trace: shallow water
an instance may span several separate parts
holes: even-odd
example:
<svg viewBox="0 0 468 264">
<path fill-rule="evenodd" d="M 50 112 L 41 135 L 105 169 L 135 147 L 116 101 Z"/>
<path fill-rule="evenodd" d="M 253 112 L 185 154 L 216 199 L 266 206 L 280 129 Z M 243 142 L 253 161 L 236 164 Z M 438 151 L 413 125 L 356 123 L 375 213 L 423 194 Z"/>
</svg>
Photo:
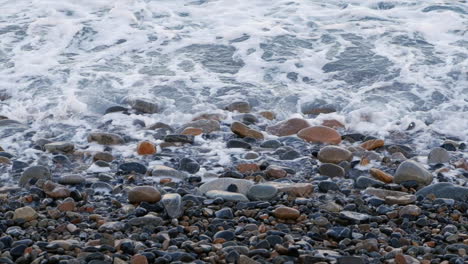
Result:
<svg viewBox="0 0 468 264">
<path fill-rule="evenodd" d="M 148 123 L 160 120 L 173 124 L 179 124 L 190 119 L 193 113 L 216 109 L 236 99 L 246 99 L 258 109 L 271 109 L 284 118 L 300 111 L 301 103 L 317 99 L 336 106 L 341 113 L 329 115 L 345 121 L 350 129 L 385 137 L 393 131 L 406 130 L 411 122 L 415 122 L 414 135 L 421 142 L 431 142 L 435 132 L 468 140 L 468 3 L 464 1 L 340 1 L 194 0 L 147 1 L 142 0 L 54 1 L 0 0 L 0 90 L 10 98 L 1 102 L 1 114 L 24 123 L 37 130 L 46 132 L 35 135 L 82 142 L 89 130 L 97 129 L 107 118 L 101 116 L 107 107 L 124 103 L 128 97 L 150 98 L 164 105 L 164 113 L 142 118 Z M 131 119 L 136 117 L 130 116 L 112 124 L 131 133 Z"/>
</svg>

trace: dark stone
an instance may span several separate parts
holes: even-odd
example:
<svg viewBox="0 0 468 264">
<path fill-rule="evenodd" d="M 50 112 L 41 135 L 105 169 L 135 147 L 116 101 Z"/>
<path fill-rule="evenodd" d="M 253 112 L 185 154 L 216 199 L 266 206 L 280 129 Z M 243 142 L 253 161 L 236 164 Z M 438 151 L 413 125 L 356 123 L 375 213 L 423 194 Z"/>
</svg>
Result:
<svg viewBox="0 0 468 264">
<path fill-rule="evenodd" d="M 291 151 L 288 151 L 279 155 L 280 160 L 291 160 L 296 159 L 300 157 L 301 157 L 300 153 L 294 150 L 289 150 Z"/>
<path fill-rule="evenodd" d="M 274 149 L 278 148 L 282 146 L 282 143 L 277 140 L 267 140 L 260 144 L 260 147 L 265 148 L 269 148 Z"/>
<path fill-rule="evenodd" d="M 343 256 L 337 258 L 337 264 L 366 264 L 369 262 L 364 259 L 365 258 L 354 256 Z"/>
<path fill-rule="evenodd" d="M 252 148 L 250 144 L 242 140 L 236 139 L 232 139 L 227 142 L 227 148 L 237 148 L 250 149 Z"/>
<path fill-rule="evenodd" d="M 320 165 L 319 170 L 320 174 L 325 176 L 332 177 L 344 177 L 345 175 L 345 171 L 342 167 L 335 164 L 329 163 L 325 163 Z"/>
<path fill-rule="evenodd" d="M 234 232 L 228 230 L 224 230 L 216 233 L 213 237 L 214 239 L 221 238 L 225 239 L 226 241 L 230 241 L 234 239 L 235 235 Z"/>
<path fill-rule="evenodd" d="M 385 185 L 384 183 L 369 177 L 363 176 L 359 176 L 361 177 L 358 177 L 355 184 L 356 188 L 363 189 L 367 188 L 368 187 L 382 187 Z"/>
<path fill-rule="evenodd" d="M 200 167 L 200 166 L 195 160 L 188 158 L 182 158 L 179 164 L 179 169 L 185 171 L 189 172 L 189 173 L 193 174 L 199 171 Z"/>
<path fill-rule="evenodd" d="M 128 111 L 128 109 L 124 107 L 120 106 L 112 106 L 110 107 L 105 110 L 105 114 L 113 113 L 118 112 L 124 112 Z"/>
<path fill-rule="evenodd" d="M 172 134 L 164 136 L 164 140 L 167 142 L 174 143 L 186 143 L 193 144 L 194 142 L 194 136 L 190 135 Z"/>
<path fill-rule="evenodd" d="M 336 183 L 331 181 L 321 181 L 320 183 L 319 181 L 318 187 L 320 192 L 325 192 L 325 193 L 329 191 L 339 191 L 340 189 Z"/>
<path fill-rule="evenodd" d="M 215 212 L 215 216 L 218 218 L 227 219 L 232 219 L 234 216 L 231 208 L 224 208 Z"/>
<path fill-rule="evenodd" d="M 127 162 L 129 163 L 124 163 L 119 166 L 119 171 L 125 174 L 136 173 L 140 174 L 144 174 L 147 172 L 147 168 L 143 164 L 135 162 Z"/>
<path fill-rule="evenodd" d="M 24 252 L 27 247 L 26 245 L 19 245 L 15 247 L 13 247 L 10 251 L 10 253 L 12 257 L 17 258 L 21 257 L 24 253 Z"/>
</svg>

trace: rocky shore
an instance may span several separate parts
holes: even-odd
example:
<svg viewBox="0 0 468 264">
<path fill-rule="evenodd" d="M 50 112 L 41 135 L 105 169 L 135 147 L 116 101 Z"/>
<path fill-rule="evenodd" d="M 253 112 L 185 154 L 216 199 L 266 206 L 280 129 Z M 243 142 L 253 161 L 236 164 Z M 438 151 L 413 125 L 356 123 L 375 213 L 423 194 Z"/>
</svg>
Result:
<svg viewBox="0 0 468 264">
<path fill-rule="evenodd" d="M 439 145 L 420 150 L 403 131 L 381 138 L 349 131 L 343 120 L 317 118 L 335 111 L 331 105 L 304 104 L 300 117 L 278 120 L 274 112 L 255 109 L 248 102 L 236 101 L 217 111 L 194 116 L 192 121 L 174 125 L 159 122 L 148 124 L 144 121 L 161 111 L 160 105 L 141 99 L 130 101 L 128 106 L 109 107 L 98 130 L 88 130 L 82 141 L 65 140 L 51 132 L 49 137 L 40 137 L 30 131 L 26 125 L 10 119 L 0 120 L 0 130 L 5 139 L 21 134 L 23 150 L 18 150 L 15 140 L 4 141 L 0 154 L 0 164 L 3 175 L 0 190 L 0 263 L 159 263 L 234 263 L 243 264 L 266 263 L 329 263 L 348 264 L 375 263 L 416 264 L 459 264 L 468 263 L 468 165 L 466 143 L 459 139 L 440 136 Z M 132 117 L 134 128 L 141 132 L 141 137 L 125 134 L 111 120 L 120 116 Z"/>
</svg>

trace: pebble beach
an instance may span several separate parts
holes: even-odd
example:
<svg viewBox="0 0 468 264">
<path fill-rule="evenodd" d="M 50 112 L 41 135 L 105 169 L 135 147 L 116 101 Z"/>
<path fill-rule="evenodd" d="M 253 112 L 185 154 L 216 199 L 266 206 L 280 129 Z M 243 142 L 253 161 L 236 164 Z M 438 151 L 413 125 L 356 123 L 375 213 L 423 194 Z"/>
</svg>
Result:
<svg viewBox="0 0 468 264">
<path fill-rule="evenodd" d="M 277 120 L 274 111 L 258 111 L 244 101 L 236 101 L 215 112 L 198 115 L 191 121 L 176 127 L 160 122 L 146 125 L 143 121 L 135 123 L 148 135 L 146 140 L 139 140 L 115 130 L 90 131 L 83 143 L 55 141 L 44 138 L 28 141 L 29 147 L 24 153 L 33 151 L 41 158 L 30 163 L 22 161 L 21 151 L 10 151 L 8 145 L 2 145 L 1 168 L 10 178 L 2 182 L 0 190 L 0 263 L 6 263 L 251 263 L 393 263 L 397 264 L 430 263 L 462 264 L 468 262 L 468 201 L 466 143 L 453 138 L 440 138 L 440 146 L 427 150 L 413 148 L 410 141 L 404 144 L 393 139 L 379 138 L 350 131 L 339 120 L 324 120 L 320 126 L 309 123 L 322 112 L 334 110 L 319 107 L 307 109 L 302 118 Z M 140 99 L 124 107 L 110 107 L 105 115 L 111 118 L 123 115 L 143 116 L 156 113 L 157 104 Z M 0 121 L 3 131 L 24 125 L 14 120 L 5 119 Z M 121 148 L 131 149 L 131 154 L 122 155 Z M 220 156 L 219 148 L 227 150 Z"/>
</svg>

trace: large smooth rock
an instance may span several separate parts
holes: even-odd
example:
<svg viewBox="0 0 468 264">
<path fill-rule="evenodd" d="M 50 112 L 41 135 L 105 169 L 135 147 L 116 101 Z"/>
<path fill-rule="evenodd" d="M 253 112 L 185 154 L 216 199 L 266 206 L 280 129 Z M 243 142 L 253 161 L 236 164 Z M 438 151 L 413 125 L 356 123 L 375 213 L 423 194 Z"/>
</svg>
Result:
<svg viewBox="0 0 468 264">
<path fill-rule="evenodd" d="M 441 183 L 436 183 L 425 187 L 416 192 L 416 196 L 426 196 L 431 194 L 438 198 L 444 198 L 467 202 L 468 198 L 468 187 L 464 187 L 455 185 L 451 183 L 443 182 Z"/>
<path fill-rule="evenodd" d="M 343 161 L 351 161 L 353 156 L 352 152 L 346 149 L 336 146 L 327 146 L 323 148 L 318 152 L 318 160 L 324 163 L 332 163 L 337 164 Z"/>
<path fill-rule="evenodd" d="M 227 201 L 248 202 L 249 200 L 246 196 L 240 193 L 224 191 L 216 190 L 212 190 L 205 193 L 207 197 L 214 199 L 215 198 L 221 198 L 225 200 L 226 201 Z"/>
<path fill-rule="evenodd" d="M 180 195 L 176 193 L 172 193 L 170 194 L 166 194 L 162 196 L 161 203 L 164 207 L 168 216 L 171 218 L 177 218 L 183 215 L 184 209 L 183 207 L 181 195 Z"/>
<path fill-rule="evenodd" d="M 301 112 L 304 114 L 316 115 L 329 113 L 336 112 L 336 108 L 334 105 L 326 103 L 324 100 L 317 100 L 306 102 L 301 105 Z"/>
<path fill-rule="evenodd" d="M 400 165 L 396 171 L 394 177 L 394 183 L 401 183 L 407 181 L 415 181 L 423 185 L 427 185 L 431 183 L 433 179 L 433 175 L 420 164 L 415 161 L 411 160 L 407 160 L 400 164 Z"/>
<path fill-rule="evenodd" d="M 125 142 L 123 138 L 119 135 L 112 133 L 95 132 L 90 134 L 89 133 L 88 138 L 87 137 L 88 142 L 95 142 L 102 145 L 113 145 L 124 144 Z"/>
<path fill-rule="evenodd" d="M 142 174 L 146 174 L 147 170 L 146 166 L 140 163 L 136 162 L 126 162 L 128 163 L 124 163 L 119 166 L 119 171 L 122 173 L 126 174 L 135 173 Z"/>
<path fill-rule="evenodd" d="M 271 185 L 263 184 L 259 184 L 257 185 L 253 185 L 249 190 L 247 194 L 247 197 L 252 200 L 260 200 L 267 201 L 272 199 L 277 196 L 278 190 L 275 186 Z"/>
<path fill-rule="evenodd" d="M 297 134 L 298 137 L 308 142 L 315 143 L 340 144 L 341 140 L 341 135 L 334 129 L 328 127 L 322 126 L 313 126 L 311 127 L 305 128 L 299 131 Z"/>
<path fill-rule="evenodd" d="M 437 148 L 432 149 L 429 154 L 428 157 L 428 163 L 430 164 L 445 163 L 449 162 L 450 158 L 450 156 L 449 152 L 445 149 L 440 147 L 435 147 Z"/>
<path fill-rule="evenodd" d="M 310 125 L 306 120 L 298 118 L 293 118 L 283 121 L 282 121 L 272 126 L 267 127 L 266 130 L 269 133 L 273 135 L 280 136 L 287 136 L 296 134 L 301 130 L 310 126 Z"/>
<path fill-rule="evenodd" d="M 209 191 L 216 190 L 222 191 L 226 191 L 230 185 L 235 185 L 237 188 L 237 192 L 246 195 L 253 184 L 253 182 L 248 180 L 229 178 L 219 178 L 206 183 L 205 183 L 199 187 L 199 192 L 203 194 L 204 194 Z"/>
<path fill-rule="evenodd" d="M 27 185 L 31 180 L 47 179 L 51 179 L 51 174 L 49 169 L 43 166 L 37 165 L 39 166 L 32 166 L 26 169 L 22 174 L 19 180 L 19 186 L 23 187 Z"/>
<path fill-rule="evenodd" d="M 37 219 L 38 215 L 36 211 L 32 208 L 30 206 L 27 206 L 16 209 L 15 212 L 14 210 L 13 220 L 20 219 L 24 219 L 25 221 L 29 221 Z"/>
<path fill-rule="evenodd" d="M 157 202 L 161 200 L 161 195 L 159 191 L 155 188 L 151 186 L 139 186 L 132 188 L 128 193 L 128 199 L 130 203 L 135 203 L 146 202 L 153 203 Z"/>
<path fill-rule="evenodd" d="M 231 125 L 231 131 L 241 137 L 251 137 L 257 139 L 263 139 L 264 137 L 262 133 L 256 130 L 250 128 L 242 123 L 238 122 L 233 122 Z"/>
</svg>

